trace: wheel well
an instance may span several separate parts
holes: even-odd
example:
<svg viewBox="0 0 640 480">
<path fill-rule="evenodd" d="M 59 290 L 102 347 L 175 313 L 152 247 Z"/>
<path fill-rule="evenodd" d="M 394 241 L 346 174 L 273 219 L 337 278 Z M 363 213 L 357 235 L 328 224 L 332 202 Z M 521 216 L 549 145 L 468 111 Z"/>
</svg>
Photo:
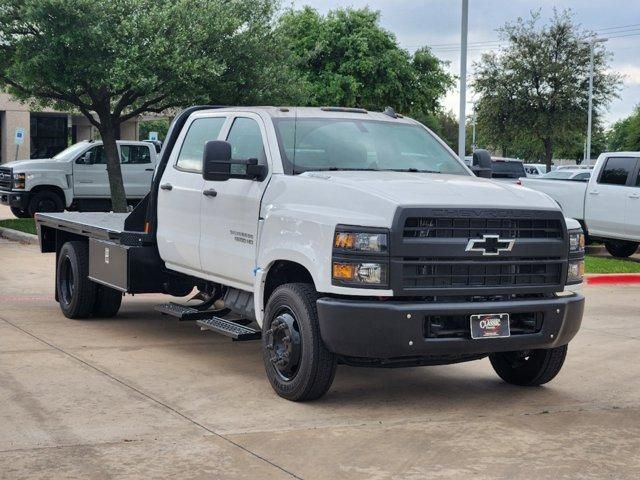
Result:
<svg viewBox="0 0 640 480">
<path fill-rule="evenodd" d="M 307 269 L 300 264 L 289 261 L 281 260 L 275 262 L 269 270 L 267 276 L 265 283 L 265 287 L 263 299 L 265 307 L 270 296 L 278 286 L 288 283 L 308 283 L 314 286 L 313 278 Z"/>
<path fill-rule="evenodd" d="M 30 190 L 30 194 L 35 194 L 44 191 L 49 191 L 54 193 L 59 196 L 64 206 L 66 207 L 66 198 L 63 190 L 59 187 L 51 185 L 37 185 Z"/>
</svg>

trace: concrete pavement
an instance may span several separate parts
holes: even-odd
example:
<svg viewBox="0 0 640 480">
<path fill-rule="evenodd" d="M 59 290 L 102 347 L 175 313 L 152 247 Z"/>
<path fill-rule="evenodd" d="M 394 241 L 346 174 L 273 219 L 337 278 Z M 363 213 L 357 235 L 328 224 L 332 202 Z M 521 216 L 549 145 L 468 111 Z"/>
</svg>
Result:
<svg viewBox="0 0 640 480">
<path fill-rule="evenodd" d="M 568 359 L 561 374 L 546 387 L 527 389 L 501 383 L 486 360 L 459 365 L 391 370 L 339 367 L 335 383 L 324 400 L 298 405 L 275 396 L 265 378 L 258 342 L 238 343 L 155 313 L 152 306 L 165 300 L 160 295 L 127 297 L 118 318 L 106 320 L 75 321 L 64 318 L 53 299 L 54 255 L 40 255 L 36 247 L 0 240 L 0 478 L 200 478 L 411 479 L 434 478 L 538 478 L 637 478 L 640 471 L 640 333 L 637 320 L 639 287 L 589 287 L 587 310 L 582 330 L 570 346 Z"/>
</svg>

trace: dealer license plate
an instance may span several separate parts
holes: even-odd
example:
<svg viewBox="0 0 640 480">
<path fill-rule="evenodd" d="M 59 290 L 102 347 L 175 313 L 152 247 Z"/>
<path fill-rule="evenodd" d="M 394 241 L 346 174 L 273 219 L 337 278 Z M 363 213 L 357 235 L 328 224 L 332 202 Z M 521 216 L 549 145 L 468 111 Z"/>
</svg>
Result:
<svg viewBox="0 0 640 480">
<path fill-rule="evenodd" d="M 509 314 L 505 313 L 499 314 L 479 314 L 471 315 L 470 320 L 470 329 L 472 339 L 497 338 L 504 338 L 510 336 Z"/>
</svg>

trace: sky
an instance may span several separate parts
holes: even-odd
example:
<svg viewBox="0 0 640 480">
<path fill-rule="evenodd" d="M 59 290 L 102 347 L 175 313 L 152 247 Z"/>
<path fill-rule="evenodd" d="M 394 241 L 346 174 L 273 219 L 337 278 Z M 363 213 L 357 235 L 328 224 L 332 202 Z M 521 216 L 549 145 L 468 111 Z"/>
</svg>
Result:
<svg viewBox="0 0 640 480">
<path fill-rule="evenodd" d="M 631 114 L 635 105 L 640 104 L 640 0 L 469 0 L 468 57 L 468 73 L 473 72 L 472 63 L 479 61 L 482 53 L 499 47 L 498 27 L 519 17 L 528 17 L 531 11 L 540 9 L 543 21 L 552 16 L 554 7 L 560 10 L 569 9 L 574 13 L 576 21 L 584 27 L 608 39 L 605 45 L 612 54 L 611 69 L 624 74 L 624 82 L 618 98 L 613 100 L 603 117 L 606 126 Z M 360 8 L 367 6 L 380 12 L 382 26 L 396 35 L 400 46 L 412 52 L 424 45 L 430 46 L 439 58 L 450 62 L 448 68 L 450 72 L 459 75 L 460 61 L 460 40 L 461 0 L 293 0 L 294 8 L 309 5 L 323 13 L 335 8 L 348 7 Z M 442 103 L 445 109 L 454 111 L 457 115 L 459 107 L 459 92 L 457 88 L 448 94 Z M 467 101 L 473 100 L 471 92 L 467 92 Z"/>
</svg>

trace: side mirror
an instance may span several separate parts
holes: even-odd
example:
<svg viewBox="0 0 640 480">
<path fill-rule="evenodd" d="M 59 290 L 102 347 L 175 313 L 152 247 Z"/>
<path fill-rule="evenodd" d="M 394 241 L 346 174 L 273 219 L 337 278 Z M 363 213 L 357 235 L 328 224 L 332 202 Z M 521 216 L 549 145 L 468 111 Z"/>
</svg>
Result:
<svg viewBox="0 0 640 480">
<path fill-rule="evenodd" d="M 227 141 L 206 141 L 203 156 L 203 179 L 210 181 L 225 181 L 232 178 L 257 180 L 262 181 L 266 176 L 268 171 L 266 165 L 262 165 L 258 164 L 258 160 L 254 158 L 245 160 L 233 160 L 231 146 Z"/>
<path fill-rule="evenodd" d="M 492 178 L 492 162 L 491 157 L 488 151 L 482 149 L 478 149 L 473 152 L 473 156 L 471 169 L 476 176 L 483 178 Z"/>
</svg>

